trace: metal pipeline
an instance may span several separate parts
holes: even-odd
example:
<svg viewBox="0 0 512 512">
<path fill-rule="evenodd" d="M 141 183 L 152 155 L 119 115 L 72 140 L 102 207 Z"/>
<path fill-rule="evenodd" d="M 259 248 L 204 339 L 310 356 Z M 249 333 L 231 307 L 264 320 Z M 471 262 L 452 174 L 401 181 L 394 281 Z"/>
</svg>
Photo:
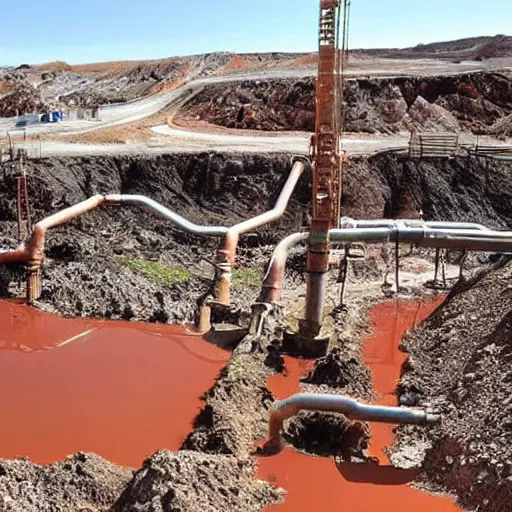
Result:
<svg viewBox="0 0 512 512">
<path fill-rule="evenodd" d="M 28 269 L 27 294 L 27 302 L 32 302 L 40 297 L 41 290 L 40 269 L 44 256 L 44 250 L 45 238 L 47 230 L 54 227 L 62 224 L 96 208 L 104 202 L 105 198 L 100 195 L 96 195 L 82 202 L 65 209 L 50 216 L 44 219 L 35 225 L 33 229 L 32 234 L 27 244 L 12 251 L 0 254 L 0 263 L 21 262 L 26 262 Z"/>
<path fill-rule="evenodd" d="M 44 219 L 34 226 L 31 237 L 27 244 L 21 246 L 14 250 L 0 253 L 0 264 L 17 263 L 28 263 L 28 275 L 27 298 L 29 303 L 40 297 L 40 269 L 44 256 L 44 247 L 46 231 L 51 228 L 69 221 L 96 208 L 102 204 L 115 205 L 132 205 L 143 206 L 162 216 L 185 231 L 200 235 L 218 237 L 225 236 L 224 250 L 219 251 L 220 259 L 220 286 L 218 300 L 225 303 L 229 303 L 232 266 L 234 262 L 238 240 L 240 234 L 257 228 L 282 216 L 286 208 L 291 195 L 308 162 L 306 159 L 295 162 L 289 176 L 273 209 L 246 221 L 229 228 L 222 226 L 204 226 L 195 224 L 155 201 L 142 195 L 128 195 L 116 194 L 104 196 L 97 195 L 54 214 Z"/>
<path fill-rule="evenodd" d="M 381 406 L 362 404 L 353 399 L 344 396 L 320 394 L 310 394 L 300 393 L 292 396 L 275 404 L 271 410 L 269 424 L 269 436 L 272 443 L 280 440 L 284 421 L 296 415 L 302 410 L 311 410 L 343 413 L 348 419 L 356 420 L 398 424 L 416 424 L 423 425 L 435 423 L 441 419 L 438 415 L 425 410 L 402 407 Z"/>
<path fill-rule="evenodd" d="M 274 208 L 262 214 L 235 225 L 228 229 L 222 246 L 218 253 L 218 272 L 215 292 L 216 298 L 222 304 L 230 304 L 230 291 L 232 272 L 232 268 L 235 262 L 238 242 L 241 234 L 251 231 L 280 218 L 284 214 L 290 198 L 296 186 L 298 181 L 309 163 L 307 159 L 295 160 L 295 162 L 276 202 Z"/>
<path fill-rule="evenodd" d="M 281 296 L 283 285 L 286 262 L 289 252 L 292 247 L 308 240 L 309 235 L 308 231 L 303 233 L 296 233 L 289 236 L 284 239 L 278 244 L 274 250 L 264 278 L 260 295 L 258 300 L 262 302 L 277 302 L 281 300 Z"/>
<path fill-rule="evenodd" d="M 474 251 L 507 253 L 512 251 L 512 232 L 504 231 L 456 229 L 437 229 L 425 227 L 408 227 L 402 222 L 397 222 L 394 228 L 376 228 L 331 230 L 329 234 L 332 241 L 349 242 L 364 242 L 373 243 L 385 241 L 416 244 L 421 247 L 460 249 Z"/>
<path fill-rule="evenodd" d="M 157 202 L 147 197 L 140 195 L 107 195 L 105 198 L 105 204 L 114 205 L 130 205 L 143 206 L 167 219 L 177 226 L 190 233 L 207 236 L 218 237 L 225 236 L 228 232 L 228 228 L 221 226 L 204 226 L 195 224 Z"/>
<path fill-rule="evenodd" d="M 414 224 L 436 229 L 457 229 L 482 230 L 489 231 L 489 228 L 483 225 L 476 223 L 442 221 L 425 221 L 414 219 L 400 219 L 396 220 L 388 219 L 362 220 L 358 220 L 346 217 L 341 218 L 341 228 L 374 228 L 381 227 L 394 228 L 397 223 Z"/>
<path fill-rule="evenodd" d="M 406 244 L 414 243 L 421 247 L 438 248 L 448 248 L 475 251 L 500 252 L 512 252 L 512 232 L 493 231 L 483 225 L 471 223 L 429 222 L 402 220 L 398 221 L 388 220 L 369 220 L 359 221 L 348 219 L 353 227 L 330 231 L 330 241 L 343 243 L 358 242 L 376 243 L 381 242 L 398 242 Z M 276 302 L 281 301 L 287 255 L 292 247 L 308 239 L 310 233 L 295 233 L 285 238 L 276 246 L 264 278 L 259 300 L 263 302 Z"/>
</svg>

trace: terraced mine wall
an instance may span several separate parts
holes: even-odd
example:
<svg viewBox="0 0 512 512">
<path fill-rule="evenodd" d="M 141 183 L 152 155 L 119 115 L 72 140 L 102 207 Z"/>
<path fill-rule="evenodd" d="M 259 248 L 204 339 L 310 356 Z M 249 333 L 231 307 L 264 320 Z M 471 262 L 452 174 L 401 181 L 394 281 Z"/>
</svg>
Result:
<svg viewBox="0 0 512 512">
<path fill-rule="evenodd" d="M 346 101 L 345 130 L 349 132 L 384 133 L 396 133 L 403 130 L 464 131 L 480 134 L 491 134 L 502 137 L 510 136 L 510 115 L 512 111 L 512 79 L 510 74 L 505 72 L 488 73 L 480 72 L 456 75 L 425 77 L 361 78 L 348 80 L 344 91 Z M 315 78 L 300 79 L 266 80 L 209 86 L 189 103 L 176 121 L 185 123 L 187 118 L 198 119 L 230 128 L 272 131 L 314 131 L 315 107 Z"/>
</svg>

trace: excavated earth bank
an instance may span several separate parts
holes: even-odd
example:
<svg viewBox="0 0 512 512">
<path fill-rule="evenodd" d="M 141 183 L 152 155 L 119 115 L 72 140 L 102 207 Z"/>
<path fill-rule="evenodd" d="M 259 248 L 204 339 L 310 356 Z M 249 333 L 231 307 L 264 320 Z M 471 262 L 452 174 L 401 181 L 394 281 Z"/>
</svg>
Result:
<svg viewBox="0 0 512 512">
<path fill-rule="evenodd" d="M 213 271 L 212 260 L 218 246 L 218 240 L 201 238 L 180 232 L 164 220 L 140 209 L 108 207 L 97 211 L 50 232 L 46 244 L 48 262 L 44 269 L 41 307 L 68 316 L 84 316 L 172 322 L 187 322 L 193 319 L 197 301 L 209 293 Z M 174 155 L 149 158 L 88 158 L 48 159 L 30 163 L 28 168 L 34 221 L 97 194 L 119 193 L 147 195 L 196 223 L 230 225 L 271 208 L 274 204 L 291 166 L 290 155 L 226 155 L 205 153 L 198 155 Z M 347 166 L 343 203 L 344 213 L 355 218 L 416 217 L 421 208 L 426 219 L 478 221 L 495 228 L 510 226 L 512 218 L 512 180 L 508 163 L 482 159 L 414 160 L 385 156 L 355 159 Z M 308 222 L 309 176 L 303 175 L 283 219 L 251 235 L 243 236 L 240 245 L 238 266 L 259 276 L 275 243 L 287 234 L 306 228 Z M 0 179 L 0 249 L 16 247 L 15 180 L 8 175 L 7 180 Z M 22 293 L 16 287 L 19 275 L 2 269 L 0 273 L 0 291 Z M 235 300 L 249 305 L 257 293 L 257 287 L 241 294 L 236 284 L 247 282 L 243 273 L 235 283 Z M 159 265 L 150 280 L 141 264 L 156 261 Z M 190 279 L 182 270 L 190 268 Z"/>
<path fill-rule="evenodd" d="M 398 390 L 400 403 L 411 405 L 429 404 L 442 413 L 443 421 L 433 429 L 423 430 L 412 427 L 401 427 L 392 458 L 394 463 L 405 468 L 423 465 L 422 486 L 428 489 L 456 491 L 462 504 L 470 509 L 493 512 L 509 511 L 512 498 L 512 373 L 509 368 L 512 357 L 512 264 L 509 258 L 503 258 L 493 270 L 481 273 L 472 279 L 458 284 L 446 300 L 426 322 L 405 337 L 402 344 L 409 355 Z"/>
<path fill-rule="evenodd" d="M 281 312 L 276 312 L 260 340 L 247 336 L 234 351 L 231 361 L 222 371 L 215 385 L 204 394 L 205 406 L 179 453 L 159 452 L 148 459 L 128 484 L 131 474 L 93 456 L 84 457 L 89 469 L 82 469 L 82 454 L 66 462 L 42 468 L 27 461 L 2 461 L 0 476 L 0 511 L 81 510 L 152 511 L 193 510 L 257 510 L 280 500 L 281 492 L 254 478 L 254 442 L 266 436 L 268 410 L 275 399 L 266 387 L 267 377 L 282 369 L 280 342 L 286 324 Z M 170 322 L 190 322 L 198 301 L 209 292 L 213 273 L 211 263 L 218 243 L 182 234 L 164 221 L 137 210 L 104 209 L 50 232 L 47 238 L 47 261 L 43 276 L 44 294 L 38 306 L 62 314 Z M 30 189 L 35 221 L 97 193 L 136 193 L 150 196 L 197 223 L 231 224 L 271 208 L 291 166 L 289 155 L 211 155 L 177 155 L 148 158 L 97 158 L 51 159 L 29 163 Z M 512 225 L 510 165 L 495 161 L 464 159 L 418 161 L 384 155 L 354 159 L 347 168 L 343 204 L 345 214 L 356 218 L 415 217 L 421 208 L 428 220 L 474 220 L 499 229 Z M 348 393 L 367 400 L 373 391 L 367 386 L 368 371 L 360 362 L 360 339 L 366 328 L 365 309 L 378 299 L 379 286 L 373 292 L 368 285 L 349 296 L 349 311 L 330 310 L 327 322 L 335 333 L 334 352 L 318 362 L 303 384 L 305 389 Z M 355 429 L 343 419 L 324 415 L 301 415 L 287 426 L 286 438 L 299 449 L 314 453 L 364 457 L 368 439 L 364 424 Z M 284 219 L 241 240 L 238 266 L 246 270 L 262 269 L 275 243 L 288 233 L 306 228 L 308 222 L 309 176 L 302 177 Z M 7 248 L 16 246 L 14 179 L 0 180 L 0 247 Z M 286 314 L 295 318 L 300 312 L 304 291 L 302 254 L 292 256 L 285 294 Z M 167 269 L 190 268 L 193 277 L 165 278 L 126 261 L 156 261 Z M 245 311 L 257 296 L 258 288 L 241 279 L 234 287 L 234 302 Z M 17 286 L 20 271 L 2 268 L 0 272 L 0 292 L 3 298 L 24 291 Z M 359 283 L 381 279 L 382 263 L 372 262 L 362 268 L 354 263 L 351 277 Z M 20 477 L 17 467 L 24 464 L 27 468 Z M 406 434 L 416 443 L 418 432 Z M 490 454 L 488 445 L 482 444 L 482 453 Z M 333 274 L 330 289 L 336 290 Z M 71 493 L 70 485 L 82 490 Z M 502 353 L 493 349 L 492 358 Z M 462 427 L 460 421 L 451 430 Z"/>
<path fill-rule="evenodd" d="M 377 78 L 363 78 L 348 80 L 345 90 L 346 111 L 345 128 L 346 132 L 395 133 L 405 130 L 424 130 L 467 131 L 477 134 L 491 134 L 503 138 L 510 137 L 510 115 L 512 111 L 512 77 L 509 72 L 480 72 L 452 76 Z M 234 84 L 210 85 L 189 103 L 175 120 L 179 124 L 191 119 L 198 119 L 229 128 L 275 131 L 314 131 L 315 111 L 315 78 L 298 79 L 264 80 Z"/>
</svg>

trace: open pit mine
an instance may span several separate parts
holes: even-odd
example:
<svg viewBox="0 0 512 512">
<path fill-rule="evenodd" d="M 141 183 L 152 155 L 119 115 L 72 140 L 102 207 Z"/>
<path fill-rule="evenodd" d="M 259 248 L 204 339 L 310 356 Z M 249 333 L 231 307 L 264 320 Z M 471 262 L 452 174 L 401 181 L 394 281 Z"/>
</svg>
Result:
<svg viewBox="0 0 512 512">
<path fill-rule="evenodd" d="M 62 62 L 0 69 L 0 349 L 0 512 L 348 511 L 425 512 L 509 512 L 512 508 L 512 210 L 512 37 L 496 36 L 398 49 L 348 51 L 350 0 L 320 0 L 317 53 L 213 54 L 150 61 L 73 65 Z"/>
</svg>

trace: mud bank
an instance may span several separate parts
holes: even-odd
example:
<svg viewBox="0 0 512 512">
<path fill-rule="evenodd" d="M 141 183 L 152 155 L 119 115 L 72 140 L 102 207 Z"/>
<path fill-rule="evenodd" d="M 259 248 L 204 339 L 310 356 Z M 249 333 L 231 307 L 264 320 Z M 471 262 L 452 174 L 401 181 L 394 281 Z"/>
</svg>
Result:
<svg viewBox="0 0 512 512">
<path fill-rule="evenodd" d="M 442 423 L 430 430 L 421 430 L 411 427 L 399 429 L 399 438 L 391 459 L 396 465 L 406 468 L 422 466 L 422 486 L 428 489 L 456 491 L 463 507 L 491 512 L 504 512 L 509 510 L 512 497 L 511 473 L 512 413 L 510 361 L 511 357 L 511 323 L 512 297 L 510 293 L 512 265 L 509 259 L 502 261 L 497 267 L 457 286 L 442 306 L 423 324 L 404 338 L 402 346 L 409 356 L 404 368 L 404 375 L 398 387 L 398 396 L 402 404 L 413 405 L 429 404 L 442 413 Z"/>
<path fill-rule="evenodd" d="M 104 208 L 49 233 L 46 248 L 47 261 L 43 276 L 43 294 L 39 306 L 65 315 L 131 319 L 167 322 L 187 322 L 193 319 L 197 301 L 209 293 L 214 269 L 212 261 L 219 244 L 219 240 L 192 236 L 175 229 L 167 222 L 141 209 Z M 99 193 L 143 194 L 156 200 L 194 222 L 209 225 L 230 225 L 272 208 L 291 167 L 291 159 L 285 155 L 276 155 L 266 158 L 244 156 L 226 157 L 215 153 L 190 156 L 168 156 L 149 159 L 126 158 L 53 159 L 31 162 L 28 170 L 30 177 L 29 191 L 34 221 Z M 239 264 L 257 274 L 266 256 L 258 259 L 259 247 L 274 243 L 286 233 L 300 230 L 306 218 L 307 178 L 303 179 L 291 202 L 289 210 L 280 221 L 241 240 Z M 15 246 L 15 180 L 0 181 L 0 207 L 1 245 L 5 248 Z M 24 293 L 16 288 L 16 276 L 3 270 L 3 290 L 17 294 Z M 244 254 L 249 250 L 257 257 L 255 262 L 248 262 Z M 235 283 L 244 281 L 246 274 L 235 276 Z"/>
<path fill-rule="evenodd" d="M 497 136 L 508 136 L 506 119 L 512 112 L 512 77 L 506 73 L 486 73 L 480 72 L 453 76 L 378 78 L 354 79 L 347 82 L 345 93 L 346 109 L 345 130 L 349 132 L 384 133 L 395 133 L 405 130 L 433 130 L 466 131 L 478 134 L 492 133 Z M 211 85 L 187 104 L 175 122 L 186 122 L 187 118 L 198 119 L 229 128 L 275 131 L 314 131 L 315 107 L 315 79 L 310 78 L 299 80 L 265 80 L 227 85 Z"/>
<path fill-rule="evenodd" d="M 104 208 L 49 232 L 46 245 L 47 260 L 43 274 L 43 295 L 38 307 L 64 315 L 175 323 L 192 321 L 199 302 L 210 293 L 214 271 L 213 260 L 220 241 L 190 235 L 177 230 L 169 223 L 143 210 L 137 209 Z M 230 225 L 272 208 L 291 167 L 290 155 L 225 155 L 212 153 L 196 155 L 173 155 L 150 158 L 78 158 L 41 160 L 29 164 L 29 192 L 35 221 L 98 193 L 143 194 L 160 202 L 185 217 L 199 224 Z M 481 159 L 415 160 L 380 155 L 369 158 L 354 158 L 347 167 L 342 204 L 344 214 L 355 218 L 416 217 L 421 208 L 426 220 L 453 220 L 476 221 L 495 228 L 512 227 L 512 184 L 509 163 Z M 289 233 L 308 229 L 309 175 L 303 175 L 282 219 L 240 239 L 237 268 L 234 280 L 234 302 L 241 307 L 249 306 L 258 294 L 259 277 L 275 244 Z M 0 247 L 16 247 L 15 180 L 8 176 L 7 180 L 0 179 Z M 3 296 L 23 296 L 22 273 L 2 267 L 0 271 L 0 291 Z M 300 281 L 303 259 L 289 265 Z"/>
<path fill-rule="evenodd" d="M 106 512 L 132 477 L 132 471 L 117 466 L 93 454 L 79 453 L 60 462 L 47 466 L 39 466 L 27 460 L 0 460 L 0 512 Z"/>
</svg>

